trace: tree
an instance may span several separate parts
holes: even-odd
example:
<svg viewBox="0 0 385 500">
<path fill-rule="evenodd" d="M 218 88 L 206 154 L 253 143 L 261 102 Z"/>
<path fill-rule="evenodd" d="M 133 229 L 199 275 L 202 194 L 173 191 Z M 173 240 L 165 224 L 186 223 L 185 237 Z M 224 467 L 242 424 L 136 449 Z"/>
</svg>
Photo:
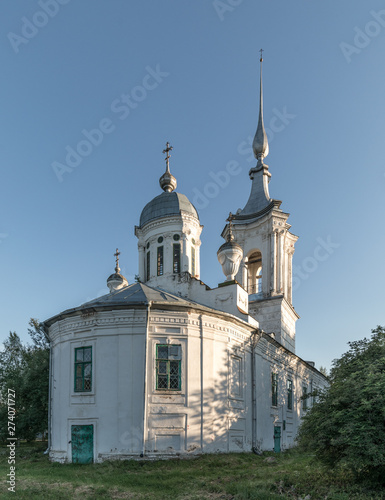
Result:
<svg viewBox="0 0 385 500">
<path fill-rule="evenodd" d="M 16 437 L 20 439 L 34 440 L 38 433 L 44 433 L 48 427 L 48 394 L 49 372 L 49 351 L 48 342 L 36 319 L 31 319 L 29 323 L 30 327 L 28 331 L 33 344 L 24 346 L 16 332 L 10 332 L 8 339 L 4 343 L 4 349 L 0 353 L 0 439 L 5 440 L 8 436 L 8 389 L 15 390 L 15 409 L 16 413 L 14 421 L 16 428 Z"/>
<path fill-rule="evenodd" d="M 298 443 L 313 451 L 322 460 L 332 466 L 345 465 L 358 475 L 384 481 L 385 473 L 385 328 L 379 326 L 372 331 L 372 338 L 349 343 L 350 349 L 339 359 L 333 361 L 330 377 L 330 388 L 317 393 L 317 402 L 305 416 L 298 435 Z"/>
<path fill-rule="evenodd" d="M 328 377 L 328 372 L 326 367 L 322 366 L 319 367 L 319 372 L 323 374 L 326 377 Z"/>
</svg>

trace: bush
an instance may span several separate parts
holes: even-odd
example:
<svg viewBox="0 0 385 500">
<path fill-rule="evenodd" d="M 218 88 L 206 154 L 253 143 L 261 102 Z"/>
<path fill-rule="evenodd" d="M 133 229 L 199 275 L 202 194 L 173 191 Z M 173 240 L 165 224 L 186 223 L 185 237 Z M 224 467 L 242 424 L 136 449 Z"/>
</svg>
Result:
<svg viewBox="0 0 385 500">
<path fill-rule="evenodd" d="M 378 326 L 372 333 L 372 338 L 349 343 L 350 348 L 339 360 L 334 360 L 330 376 L 330 388 L 317 394 L 317 403 L 313 406 L 304 419 L 299 432 L 298 439 L 299 444 L 313 451 L 324 462 L 332 466 L 340 465 L 347 467 L 360 477 L 385 483 L 385 328 Z"/>
</svg>

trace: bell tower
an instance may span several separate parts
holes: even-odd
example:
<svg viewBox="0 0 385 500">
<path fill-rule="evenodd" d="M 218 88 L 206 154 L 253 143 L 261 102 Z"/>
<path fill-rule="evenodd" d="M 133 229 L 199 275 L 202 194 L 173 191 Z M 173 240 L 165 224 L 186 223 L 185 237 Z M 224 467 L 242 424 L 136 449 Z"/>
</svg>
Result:
<svg viewBox="0 0 385 500">
<path fill-rule="evenodd" d="M 235 241 L 243 249 L 243 257 L 235 280 L 249 293 L 249 314 L 258 320 L 261 329 L 268 333 L 274 333 L 275 339 L 292 352 L 295 353 L 295 322 L 299 317 L 292 304 L 292 261 L 295 242 L 299 238 L 290 232 L 291 225 L 287 222 L 289 215 L 281 210 L 281 201 L 270 198 L 269 191 L 269 184 L 271 177 L 268 166 L 263 162 L 269 151 L 268 142 L 263 120 L 262 55 L 261 49 L 259 112 L 258 124 L 253 143 L 253 150 L 257 163 L 255 167 L 250 169 L 249 175 L 252 182 L 250 196 L 244 208 L 238 210 L 232 219 L 232 231 Z M 226 240 L 229 232 L 229 225 L 225 225 L 222 235 Z"/>
</svg>

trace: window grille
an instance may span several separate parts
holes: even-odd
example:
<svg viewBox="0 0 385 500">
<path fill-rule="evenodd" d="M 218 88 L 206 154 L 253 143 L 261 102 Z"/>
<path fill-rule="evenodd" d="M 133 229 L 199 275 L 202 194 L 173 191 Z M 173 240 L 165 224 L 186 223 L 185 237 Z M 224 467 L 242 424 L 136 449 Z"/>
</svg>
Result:
<svg viewBox="0 0 385 500">
<path fill-rule="evenodd" d="M 163 246 L 161 246 L 157 248 L 157 276 L 162 276 L 163 274 Z"/>
<path fill-rule="evenodd" d="M 173 244 L 173 273 L 178 274 L 176 273 L 180 273 L 181 247 L 181 245 L 179 244 Z"/>
<path fill-rule="evenodd" d="M 75 392 L 88 392 L 92 390 L 92 347 L 83 347 L 79 348 L 75 348 L 75 386 L 74 388 Z"/>
<path fill-rule="evenodd" d="M 307 399 L 307 386 L 303 386 L 303 393 L 302 408 L 303 410 L 307 410 L 308 406 Z"/>
<path fill-rule="evenodd" d="M 292 380 L 288 380 L 287 383 L 287 408 L 290 410 L 294 409 L 293 408 L 293 385 Z"/>
<path fill-rule="evenodd" d="M 156 347 L 156 390 L 181 390 L 181 345 L 164 345 L 158 344 Z"/>
<path fill-rule="evenodd" d="M 278 374 L 276 373 L 272 373 L 272 406 L 277 406 L 278 404 Z"/>
</svg>

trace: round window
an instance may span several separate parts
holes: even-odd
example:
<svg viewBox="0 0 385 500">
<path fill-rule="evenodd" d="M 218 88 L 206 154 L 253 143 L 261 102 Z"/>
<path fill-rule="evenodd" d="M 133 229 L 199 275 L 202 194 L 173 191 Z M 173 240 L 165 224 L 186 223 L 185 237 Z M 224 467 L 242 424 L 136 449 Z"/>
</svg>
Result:
<svg viewBox="0 0 385 500">
<path fill-rule="evenodd" d="M 194 238 L 193 237 L 191 241 L 194 246 L 196 243 Z"/>
<path fill-rule="evenodd" d="M 174 234 L 173 238 L 175 241 L 179 241 L 180 240 L 180 236 L 178 234 Z"/>
<path fill-rule="evenodd" d="M 158 243 L 162 243 L 163 242 L 163 238 L 161 235 L 158 239 Z"/>
</svg>

